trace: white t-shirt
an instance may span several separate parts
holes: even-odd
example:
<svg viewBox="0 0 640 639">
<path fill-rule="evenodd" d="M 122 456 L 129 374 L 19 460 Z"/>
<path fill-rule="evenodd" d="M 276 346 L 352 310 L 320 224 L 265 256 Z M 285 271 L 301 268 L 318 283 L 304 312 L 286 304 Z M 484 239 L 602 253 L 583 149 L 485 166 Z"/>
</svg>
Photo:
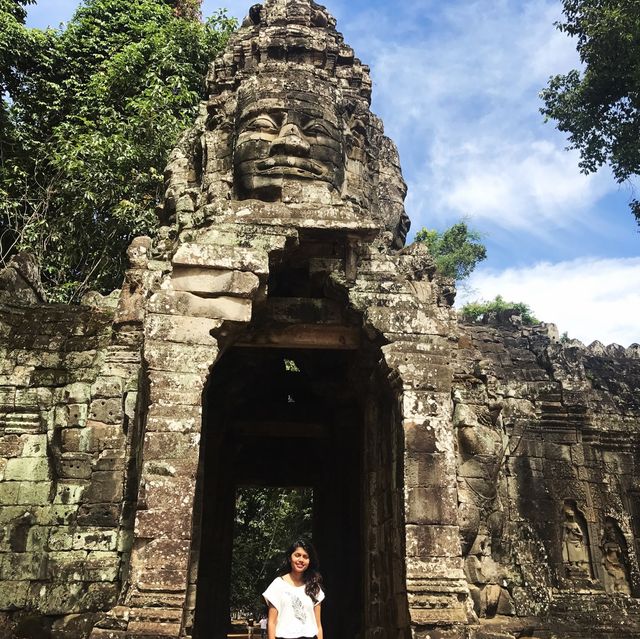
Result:
<svg viewBox="0 0 640 639">
<path fill-rule="evenodd" d="M 278 613 L 275 631 L 276 638 L 289 639 L 301 637 L 315 637 L 318 632 L 314 608 L 323 600 L 325 596 L 322 590 L 318 592 L 316 605 L 305 592 L 305 586 L 296 587 L 286 581 L 281 577 L 277 577 L 269 586 L 263 595 L 268 604 L 274 605 Z"/>
</svg>

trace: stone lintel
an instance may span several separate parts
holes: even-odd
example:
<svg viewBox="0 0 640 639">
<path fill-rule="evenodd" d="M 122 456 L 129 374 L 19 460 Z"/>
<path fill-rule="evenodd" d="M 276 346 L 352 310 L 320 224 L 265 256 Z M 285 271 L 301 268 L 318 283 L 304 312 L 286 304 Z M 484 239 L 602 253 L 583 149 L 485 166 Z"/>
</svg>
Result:
<svg viewBox="0 0 640 639">
<path fill-rule="evenodd" d="M 267 251 L 231 246 L 190 244 L 186 243 L 180 246 L 173 257 L 172 261 L 174 265 L 206 267 L 212 269 L 222 269 L 244 271 L 250 271 L 258 275 L 267 275 L 269 271 L 268 256 Z"/>
<path fill-rule="evenodd" d="M 207 268 L 198 266 L 186 266 L 176 265 L 171 276 L 171 284 L 176 291 L 185 291 L 203 295 L 224 295 L 242 297 L 251 297 L 259 287 L 260 281 L 257 275 L 251 272 Z"/>
<path fill-rule="evenodd" d="M 242 322 L 247 322 L 251 320 L 252 303 L 250 299 L 227 296 L 223 296 L 212 298 L 203 298 L 191 293 L 179 291 L 174 292 L 162 291 L 153 295 L 149 301 L 148 310 L 154 313 L 168 315 L 176 315 L 214 319 L 219 319 Z"/>
<path fill-rule="evenodd" d="M 298 298 L 294 297 L 280 298 L 268 298 L 265 305 L 255 312 L 258 316 L 273 322 L 285 324 L 294 323 L 322 324 L 339 325 L 344 323 L 344 315 L 342 305 L 331 299 Z"/>
<path fill-rule="evenodd" d="M 309 215 L 309 204 L 296 205 L 279 202 L 265 202 L 258 200 L 229 201 L 229 210 L 224 212 L 219 218 L 219 223 L 235 222 L 241 217 L 243 225 L 270 226 L 286 228 L 293 226 L 298 229 L 309 231 L 335 232 L 341 234 L 347 232 L 352 235 L 356 235 L 364 241 L 371 241 L 380 233 L 380 226 L 374 221 L 355 212 L 352 207 L 340 205 L 326 205 L 318 204 L 313 207 L 313 216 Z"/>
<path fill-rule="evenodd" d="M 235 345 L 242 347 L 291 348 L 327 349 L 344 350 L 357 350 L 360 345 L 360 330 L 356 328 L 347 326 L 330 325 L 296 324 L 270 328 L 260 331 L 256 331 L 243 335 Z"/>
</svg>

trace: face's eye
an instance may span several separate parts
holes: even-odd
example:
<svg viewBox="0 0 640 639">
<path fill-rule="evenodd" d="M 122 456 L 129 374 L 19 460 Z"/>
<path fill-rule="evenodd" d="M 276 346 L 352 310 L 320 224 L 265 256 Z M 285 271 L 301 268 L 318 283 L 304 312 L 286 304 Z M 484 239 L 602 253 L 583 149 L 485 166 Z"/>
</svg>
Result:
<svg viewBox="0 0 640 639">
<path fill-rule="evenodd" d="M 279 128 L 276 122 L 270 117 L 268 115 L 262 114 L 248 121 L 245 126 L 245 130 L 269 132 L 272 133 L 278 133 Z"/>
<path fill-rule="evenodd" d="M 333 137 L 332 133 L 328 127 L 320 120 L 312 120 L 304 126 L 303 130 L 306 135 L 315 136 L 322 136 Z"/>
</svg>

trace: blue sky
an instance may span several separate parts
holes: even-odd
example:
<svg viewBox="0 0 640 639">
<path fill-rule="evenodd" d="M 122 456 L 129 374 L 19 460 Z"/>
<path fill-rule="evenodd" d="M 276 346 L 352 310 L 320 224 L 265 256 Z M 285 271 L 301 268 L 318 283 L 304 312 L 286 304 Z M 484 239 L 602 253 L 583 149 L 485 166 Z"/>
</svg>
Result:
<svg viewBox="0 0 640 639">
<path fill-rule="evenodd" d="M 566 71 L 579 64 L 573 43 L 552 26 L 561 15 L 560 0 L 327 0 L 326 5 L 338 20 L 338 28 L 370 69 L 374 85 L 372 109 L 383 119 L 387 134 L 397 143 L 409 192 L 405 206 L 412 220 L 412 233 L 424 226 L 442 230 L 466 216 L 471 226 L 482 233 L 490 255 L 459 293 L 459 302 L 502 294 L 507 299 L 527 302 L 540 319 L 558 324 L 559 330 L 587 343 L 597 340 L 627 345 L 640 340 L 640 232 L 626 204 L 633 193 L 631 185 L 617 185 L 606 168 L 591 176 L 580 175 L 576 153 L 565 151 L 566 139 L 549 123 L 543 123 L 538 95 L 550 75 Z M 40 0 L 29 12 L 29 26 L 56 26 L 70 18 L 80 2 L 76 0 Z M 228 0 L 225 5 L 231 15 L 242 19 L 252 1 Z M 212 14 L 221 4 L 215 0 L 203 0 L 204 15 Z"/>
</svg>

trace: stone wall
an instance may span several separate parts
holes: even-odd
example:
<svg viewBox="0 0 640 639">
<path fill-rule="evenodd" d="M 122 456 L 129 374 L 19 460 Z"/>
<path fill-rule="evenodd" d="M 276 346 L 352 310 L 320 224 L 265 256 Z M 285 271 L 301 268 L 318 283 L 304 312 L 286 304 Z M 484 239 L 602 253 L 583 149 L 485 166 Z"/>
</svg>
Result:
<svg viewBox="0 0 640 639">
<path fill-rule="evenodd" d="M 578 342 L 561 342 L 553 325 L 529 328 L 507 322 L 500 325 L 462 326 L 454 384 L 454 422 L 458 444 L 458 485 L 465 570 L 476 614 L 485 626 L 521 633 L 533 617 L 539 627 L 554 628 L 564 636 L 609 636 L 605 633 L 636 637 L 640 626 L 640 606 L 630 595 L 638 596 L 638 520 L 634 519 L 639 483 L 638 453 L 640 442 L 640 359 L 636 348 L 604 347 L 596 342 L 588 348 Z"/>
<path fill-rule="evenodd" d="M 131 540 L 131 491 L 127 489 L 136 476 L 128 462 L 135 443 L 139 358 L 136 347 L 113 337 L 114 309 L 83 307 L 41 304 L 4 306 L 0 308 L 0 518 L 2 525 L 0 548 L 0 636 L 40 637 L 52 627 L 56 637 L 84 636 L 96 620 L 98 611 L 109 609 L 117 600 Z"/>
</svg>

